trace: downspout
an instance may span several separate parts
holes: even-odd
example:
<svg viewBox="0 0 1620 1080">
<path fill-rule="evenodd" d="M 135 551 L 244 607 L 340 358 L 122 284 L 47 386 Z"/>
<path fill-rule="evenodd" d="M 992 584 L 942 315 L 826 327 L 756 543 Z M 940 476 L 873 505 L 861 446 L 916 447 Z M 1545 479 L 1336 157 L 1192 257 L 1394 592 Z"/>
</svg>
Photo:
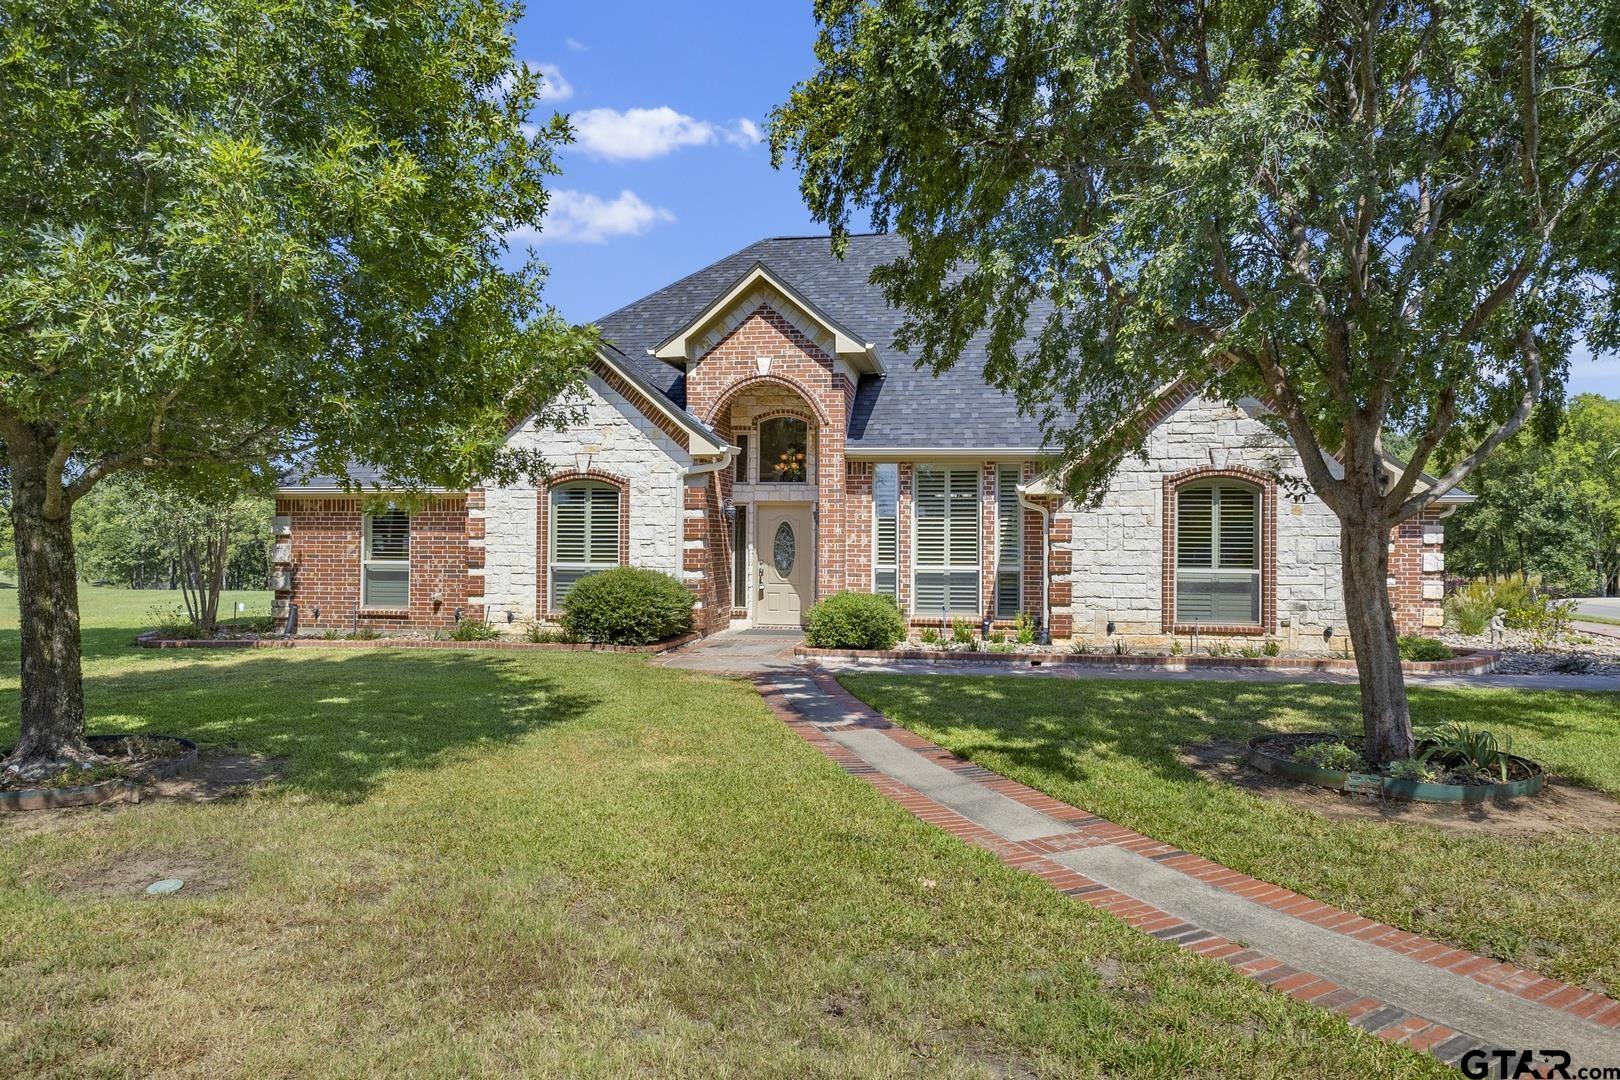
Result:
<svg viewBox="0 0 1620 1080">
<path fill-rule="evenodd" d="M 729 444 L 715 461 L 695 464 L 684 471 L 685 478 L 707 475 L 718 500 L 720 489 L 713 476 L 730 465 L 738 448 Z M 684 571 L 684 484 L 682 498 L 682 566 Z M 726 596 L 726 611 L 730 611 L 730 596 Z M 724 505 L 718 507 L 724 518 Z M 726 534 L 729 542 L 730 531 Z"/>
<path fill-rule="evenodd" d="M 1049 637 L 1051 632 L 1051 622 L 1049 596 L 1049 584 L 1050 510 L 1043 505 L 1032 501 L 1021 484 L 1017 489 L 1020 507 L 1040 513 L 1041 519 L 1041 558 L 1042 562 L 1041 587 L 1042 628 Z"/>
</svg>

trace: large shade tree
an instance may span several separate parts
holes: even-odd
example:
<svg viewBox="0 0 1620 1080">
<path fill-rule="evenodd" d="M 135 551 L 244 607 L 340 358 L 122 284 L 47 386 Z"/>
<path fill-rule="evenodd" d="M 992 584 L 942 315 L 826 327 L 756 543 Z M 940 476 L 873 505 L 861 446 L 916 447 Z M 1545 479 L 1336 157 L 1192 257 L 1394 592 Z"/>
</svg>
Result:
<svg viewBox="0 0 1620 1080">
<path fill-rule="evenodd" d="M 266 485 L 289 463 L 337 471 L 349 460 L 375 464 L 404 483 L 453 484 L 523 463 L 501 460 L 500 438 L 513 412 L 557 400 L 592 347 L 590 333 L 572 328 L 540 303 L 541 268 L 503 269 L 503 232 L 542 219 L 555 146 L 569 135 L 564 119 L 530 127 L 539 79 L 513 58 L 509 27 L 518 10 L 505 0 L 220 0 L 206 5 L 124 0 L 0 0 L 0 418 L 21 612 L 21 739 L 7 767 L 30 775 L 87 760 L 71 509 L 94 485 L 123 470 L 152 471 L 177 490 Z"/>
<path fill-rule="evenodd" d="M 988 377 L 1045 420 L 1073 495 L 1094 495 L 1145 436 L 1135 417 L 1163 386 L 1181 378 L 1225 401 L 1260 397 L 1298 450 L 1310 485 L 1339 518 L 1348 627 L 1358 657 L 1368 756 L 1376 763 L 1411 754 L 1412 735 L 1386 581 L 1388 532 L 1458 484 L 1543 402 L 1555 418 L 1574 340 L 1612 340 L 1620 129 L 1615 67 L 1620 21 L 1612 0 L 1487 0 L 1183 3 L 1113 0 L 818 0 L 818 69 L 773 116 L 774 152 L 797 162 L 810 209 L 840 235 L 858 210 L 909 238 L 909 255 L 874 275 L 908 315 L 900 337 L 936 368 L 948 367 L 975 334 L 988 339 Z M 1388 429 L 1413 434 L 1410 468 L 1394 468 L 1381 443 Z M 1432 486 L 1420 478 L 1437 454 L 1455 462 Z"/>
</svg>

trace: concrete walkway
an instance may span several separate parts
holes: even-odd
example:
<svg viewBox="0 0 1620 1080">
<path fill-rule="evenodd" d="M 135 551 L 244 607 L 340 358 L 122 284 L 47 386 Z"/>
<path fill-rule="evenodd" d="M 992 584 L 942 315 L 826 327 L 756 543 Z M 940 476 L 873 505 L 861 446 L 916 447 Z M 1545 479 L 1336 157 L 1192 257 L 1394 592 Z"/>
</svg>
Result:
<svg viewBox="0 0 1620 1080">
<path fill-rule="evenodd" d="M 794 647 L 803 643 L 803 633 L 793 629 L 764 627 L 722 631 L 660 656 L 655 662 L 668 667 L 722 675 L 753 675 L 761 672 L 795 670 L 801 663 L 793 654 Z"/>
<path fill-rule="evenodd" d="M 1352 672 L 1287 671 L 1206 667 L 1186 672 L 1123 666 L 1116 668 L 1097 665 L 1044 665 L 1036 667 L 1020 663 L 956 661 L 951 662 L 870 660 L 824 657 L 816 658 L 816 666 L 829 671 L 852 670 L 884 674 L 941 676 L 958 675 L 1086 679 L 1095 678 L 1140 681 L 1239 681 L 1255 683 L 1331 683 L 1355 685 L 1358 677 Z M 1406 675 L 1408 686 L 1428 686 L 1460 689 L 1479 688 L 1523 690 L 1620 691 L 1620 679 L 1609 675 L 1549 674 L 1530 675 Z"/>
<path fill-rule="evenodd" d="M 1244 875 L 1107 821 L 967 762 L 883 718 L 823 673 L 780 671 L 759 674 L 755 681 L 768 705 L 802 738 L 920 818 L 994 854 L 1003 862 L 1040 877 L 1078 901 L 1111 912 L 1153 936 L 1232 966 L 1241 973 L 1301 1000 L 1334 1010 L 1359 1027 L 1454 1064 L 1472 1048 L 1551 1049 L 1569 1052 L 1577 1066 L 1620 1066 L 1620 1002 L 1381 924 Z"/>
</svg>

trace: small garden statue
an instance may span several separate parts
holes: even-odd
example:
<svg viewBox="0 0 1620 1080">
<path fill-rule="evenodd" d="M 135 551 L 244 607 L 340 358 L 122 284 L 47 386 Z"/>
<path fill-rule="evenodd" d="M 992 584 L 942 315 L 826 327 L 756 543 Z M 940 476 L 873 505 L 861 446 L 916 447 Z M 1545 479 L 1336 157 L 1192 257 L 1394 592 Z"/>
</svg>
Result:
<svg viewBox="0 0 1620 1080">
<path fill-rule="evenodd" d="M 1494 612 L 1489 621 L 1489 636 L 1491 644 L 1495 646 L 1501 645 L 1505 635 L 1505 621 L 1506 609 L 1498 607 Z"/>
</svg>

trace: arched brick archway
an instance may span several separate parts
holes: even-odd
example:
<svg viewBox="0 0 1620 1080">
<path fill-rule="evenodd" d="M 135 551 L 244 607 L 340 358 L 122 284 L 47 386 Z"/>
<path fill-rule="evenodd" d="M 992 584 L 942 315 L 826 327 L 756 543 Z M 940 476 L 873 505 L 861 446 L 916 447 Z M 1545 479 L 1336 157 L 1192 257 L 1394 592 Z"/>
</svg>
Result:
<svg viewBox="0 0 1620 1080">
<path fill-rule="evenodd" d="M 817 400 L 813 390 L 798 380 L 791 377 L 772 373 L 766 373 L 745 377 L 729 385 L 713 402 L 704 416 L 705 422 L 712 425 L 722 418 L 737 397 L 746 391 L 772 385 L 787 390 L 803 401 L 819 426 L 827 426 L 830 422 L 828 416 Z"/>
</svg>

